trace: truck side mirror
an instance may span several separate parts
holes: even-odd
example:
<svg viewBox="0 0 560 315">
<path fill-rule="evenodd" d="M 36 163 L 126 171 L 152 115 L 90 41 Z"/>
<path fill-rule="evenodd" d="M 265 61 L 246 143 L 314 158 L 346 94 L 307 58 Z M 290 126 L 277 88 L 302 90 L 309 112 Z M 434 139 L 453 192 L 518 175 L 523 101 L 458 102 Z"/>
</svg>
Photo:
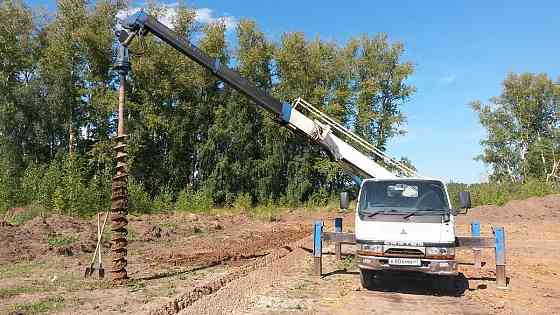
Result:
<svg viewBox="0 0 560 315">
<path fill-rule="evenodd" d="M 341 192 L 340 195 L 340 208 L 345 210 L 349 208 L 349 197 L 348 192 Z"/>
<path fill-rule="evenodd" d="M 460 208 L 463 209 L 470 209 L 471 207 L 471 197 L 470 192 L 466 191 L 461 191 L 463 192 L 459 192 L 459 198 Z"/>
</svg>

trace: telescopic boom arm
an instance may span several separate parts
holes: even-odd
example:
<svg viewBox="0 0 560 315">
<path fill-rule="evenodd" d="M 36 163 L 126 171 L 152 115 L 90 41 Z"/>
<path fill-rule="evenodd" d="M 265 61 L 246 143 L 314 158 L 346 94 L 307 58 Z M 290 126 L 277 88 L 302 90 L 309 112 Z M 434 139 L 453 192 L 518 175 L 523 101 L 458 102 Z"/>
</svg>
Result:
<svg viewBox="0 0 560 315">
<path fill-rule="evenodd" d="M 296 105 L 304 107 L 319 119 L 317 121 L 309 118 L 286 102 L 283 103 L 271 96 L 265 91 L 256 87 L 237 73 L 221 63 L 218 59 L 211 57 L 145 12 L 140 11 L 120 23 L 130 34 L 121 34 L 120 41 L 126 47 L 136 35 L 143 35 L 148 32 L 153 34 L 199 64 L 208 69 L 221 80 L 248 97 L 258 105 L 269 111 L 282 123 L 294 131 L 304 135 L 325 148 L 335 160 L 339 162 L 343 167 L 353 175 L 365 178 L 396 178 L 396 175 L 377 163 L 345 141 L 333 134 L 334 129 L 354 144 L 384 160 L 388 164 L 393 165 L 403 174 L 409 176 L 415 175 L 414 171 L 397 161 L 387 156 L 381 151 L 344 127 L 300 98 L 296 101 Z"/>
</svg>

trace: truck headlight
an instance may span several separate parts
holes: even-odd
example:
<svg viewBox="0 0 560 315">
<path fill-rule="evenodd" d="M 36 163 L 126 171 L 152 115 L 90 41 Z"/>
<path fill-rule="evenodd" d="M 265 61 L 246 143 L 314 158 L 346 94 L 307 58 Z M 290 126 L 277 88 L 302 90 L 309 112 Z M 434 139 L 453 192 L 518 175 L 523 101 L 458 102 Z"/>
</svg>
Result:
<svg viewBox="0 0 560 315">
<path fill-rule="evenodd" d="M 358 255 L 371 256 L 378 256 L 383 255 L 383 245 L 371 244 L 359 244 L 358 247 L 357 253 Z"/>
<path fill-rule="evenodd" d="M 451 247 L 427 247 L 426 250 L 426 258 L 443 259 L 454 259 L 455 255 L 455 248 Z"/>
</svg>

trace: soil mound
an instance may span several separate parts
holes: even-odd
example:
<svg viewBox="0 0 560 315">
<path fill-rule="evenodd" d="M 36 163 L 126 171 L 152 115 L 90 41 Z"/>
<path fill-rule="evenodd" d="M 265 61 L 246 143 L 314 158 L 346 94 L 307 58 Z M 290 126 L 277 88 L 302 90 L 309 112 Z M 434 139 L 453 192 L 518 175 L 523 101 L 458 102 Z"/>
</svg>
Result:
<svg viewBox="0 0 560 315">
<path fill-rule="evenodd" d="M 468 216 L 468 220 L 477 219 L 493 223 L 505 223 L 542 222 L 560 222 L 560 195 L 550 195 L 542 197 L 533 197 L 523 200 L 514 200 L 509 202 L 502 206 L 489 205 L 481 206 L 469 210 Z"/>
<path fill-rule="evenodd" d="M 47 217 L 38 216 L 20 225 L 14 225 L 4 221 L 0 221 L 0 264 L 21 261 L 33 260 L 44 255 L 53 255 L 74 256 L 86 253 L 93 253 L 97 242 L 97 221 L 95 217 L 88 220 L 75 217 L 54 214 Z M 210 232 L 223 230 L 225 226 L 241 226 L 251 220 L 246 215 L 211 215 L 184 213 L 182 214 L 165 214 L 134 216 L 129 216 L 129 242 L 171 241 L 194 235 L 204 235 Z M 102 244 L 105 249 L 110 247 L 109 238 L 104 238 Z M 19 208 L 10 210 L 14 213 L 23 212 L 27 209 Z M 105 229 L 105 233 L 110 233 L 108 225 Z"/>
<path fill-rule="evenodd" d="M 58 215 L 53 215 L 47 218 L 37 217 L 19 226 L 17 226 L 5 223 L 0 225 L 0 263 L 13 262 L 25 260 L 32 260 L 40 256 L 49 254 L 70 256 L 85 252 L 92 252 L 95 248 L 97 238 L 95 225 L 86 221 L 70 217 Z"/>
</svg>

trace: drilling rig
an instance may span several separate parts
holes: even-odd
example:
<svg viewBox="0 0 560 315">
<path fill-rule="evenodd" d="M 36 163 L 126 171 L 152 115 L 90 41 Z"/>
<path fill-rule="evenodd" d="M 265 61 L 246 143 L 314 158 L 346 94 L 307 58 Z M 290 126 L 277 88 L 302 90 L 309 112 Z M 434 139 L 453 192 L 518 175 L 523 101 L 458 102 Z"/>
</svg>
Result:
<svg viewBox="0 0 560 315">
<path fill-rule="evenodd" d="M 122 47 L 127 47 L 136 36 L 146 36 L 149 32 L 173 47 L 179 52 L 212 72 L 219 79 L 250 99 L 258 106 L 268 111 L 279 124 L 321 146 L 330 157 L 341 165 L 361 187 L 356 212 L 355 236 L 358 247 L 357 261 L 363 285 L 367 287 L 376 272 L 384 269 L 419 272 L 442 275 L 457 275 L 457 263 L 455 259 L 455 231 L 454 218 L 458 213 L 452 208 L 445 183 L 441 180 L 419 176 L 414 170 L 389 156 L 300 97 L 293 104 L 279 101 L 264 90 L 256 87 L 216 58 L 211 57 L 181 36 L 143 11 L 139 11 L 120 23 L 124 29 L 118 36 Z M 118 151 L 122 159 L 117 163 L 117 174 L 113 183 L 113 237 L 113 280 L 116 276 L 126 278 L 126 182 L 125 151 Z M 117 138 L 121 142 L 116 146 L 124 150 L 125 140 L 124 128 Z M 121 74 L 121 91 L 123 91 L 125 75 Z"/>
</svg>

